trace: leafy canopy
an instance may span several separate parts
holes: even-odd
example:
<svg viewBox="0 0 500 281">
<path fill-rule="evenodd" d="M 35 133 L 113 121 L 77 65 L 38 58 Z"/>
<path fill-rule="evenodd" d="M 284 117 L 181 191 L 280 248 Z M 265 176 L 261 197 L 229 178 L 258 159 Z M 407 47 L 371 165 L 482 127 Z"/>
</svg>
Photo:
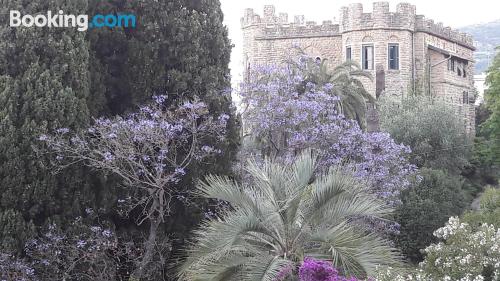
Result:
<svg viewBox="0 0 500 281">
<path fill-rule="evenodd" d="M 443 169 L 456 174 L 460 173 L 461 169 L 467 164 L 470 153 L 471 146 L 471 142 L 467 135 L 463 122 L 457 118 L 453 109 L 445 104 L 441 102 L 417 96 L 405 99 L 401 102 L 389 99 L 389 98 L 382 100 L 380 110 L 381 116 L 380 120 L 382 130 L 388 132 L 396 141 L 404 144 L 410 146 L 412 153 L 410 158 L 411 162 L 419 167 L 425 167 L 435 169 Z"/>
</svg>

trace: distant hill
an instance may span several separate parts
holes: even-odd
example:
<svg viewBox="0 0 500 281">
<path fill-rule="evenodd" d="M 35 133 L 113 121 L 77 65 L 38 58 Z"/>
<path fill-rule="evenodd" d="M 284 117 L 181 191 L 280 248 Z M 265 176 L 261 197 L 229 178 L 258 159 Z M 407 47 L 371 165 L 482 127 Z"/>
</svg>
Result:
<svg viewBox="0 0 500 281">
<path fill-rule="evenodd" d="M 477 49 L 475 53 L 475 58 L 476 62 L 475 69 L 476 74 L 486 71 L 491 61 L 494 57 L 496 52 L 495 47 L 500 45 L 500 19 L 493 22 L 481 24 L 472 25 L 459 28 L 462 31 L 471 34 L 474 38 Z"/>
</svg>

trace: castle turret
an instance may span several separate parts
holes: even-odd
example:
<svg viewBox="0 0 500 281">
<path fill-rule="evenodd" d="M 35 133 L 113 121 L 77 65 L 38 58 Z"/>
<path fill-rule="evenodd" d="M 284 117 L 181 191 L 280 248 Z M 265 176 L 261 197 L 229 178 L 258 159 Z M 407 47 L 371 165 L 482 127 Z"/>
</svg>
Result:
<svg viewBox="0 0 500 281">
<path fill-rule="evenodd" d="M 299 25 L 303 25 L 305 23 L 305 19 L 304 15 L 296 15 L 294 18 L 294 24 Z"/>
<path fill-rule="evenodd" d="M 387 2 L 374 2 L 373 5 L 373 14 L 372 16 L 374 24 L 374 28 L 385 28 L 389 27 L 390 23 L 390 16 L 389 3 Z"/>
<path fill-rule="evenodd" d="M 277 19 L 275 13 L 275 7 L 272 5 L 265 5 L 264 8 L 264 22 L 267 24 L 276 23 L 277 21 Z"/>
<path fill-rule="evenodd" d="M 286 13 L 280 13 L 279 16 L 279 23 L 282 24 L 287 24 L 288 22 L 288 14 Z"/>
<path fill-rule="evenodd" d="M 396 7 L 396 13 L 398 14 L 399 20 L 399 25 L 402 27 L 412 30 L 415 28 L 416 7 L 413 5 L 409 3 L 398 3 Z"/>
<path fill-rule="evenodd" d="M 353 3 L 348 6 L 349 14 L 348 18 L 350 25 L 349 23 L 348 29 L 353 29 L 357 26 L 361 24 L 363 12 L 363 5 L 360 3 Z"/>
</svg>

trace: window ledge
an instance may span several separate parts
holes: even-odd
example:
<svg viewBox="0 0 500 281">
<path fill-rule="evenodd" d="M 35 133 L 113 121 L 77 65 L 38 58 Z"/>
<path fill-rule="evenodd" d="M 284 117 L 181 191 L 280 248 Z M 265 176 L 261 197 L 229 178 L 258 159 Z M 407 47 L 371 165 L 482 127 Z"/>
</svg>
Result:
<svg viewBox="0 0 500 281">
<path fill-rule="evenodd" d="M 389 69 L 388 68 L 387 73 L 396 74 L 398 74 L 402 71 L 398 69 L 397 70 L 395 69 Z"/>
</svg>

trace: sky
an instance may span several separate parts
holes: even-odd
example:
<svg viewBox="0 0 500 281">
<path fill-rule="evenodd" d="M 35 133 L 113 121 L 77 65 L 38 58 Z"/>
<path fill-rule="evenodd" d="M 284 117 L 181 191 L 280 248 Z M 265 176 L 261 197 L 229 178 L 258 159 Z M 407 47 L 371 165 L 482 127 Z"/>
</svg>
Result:
<svg viewBox="0 0 500 281">
<path fill-rule="evenodd" d="M 371 12 L 374 1 L 350 0 L 250 0 L 221 0 L 222 9 L 224 14 L 224 22 L 229 30 L 229 36 L 235 47 L 233 48 L 230 67 L 233 79 L 233 85 L 236 85 L 241 78 L 242 62 L 242 35 L 240 27 L 240 19 L 243 15 L 245 8 L 252 8 L 261 16 L 264 5 L 270 4 L 275 5 L 277 14 L 281 12 L 289 14 L 289 20 L 293 20 L 293 15 L 305 15 L 306 20 L 316 21 L 320 23 L 324 20 L 332 20 L 338 17 L 340 8 L 351 3 L 362 3 L 364 8 L 364 12 Z M 468 25 L 490 22 L 495 20 L 500 19 L 500 1 L 496 0 L 475 0 L 471 1 L 455 0 L 414 0 L 412 1 L 407 1 L 415 5 L 417 10 L 417 14 L 421 14 L 437 22 L 441 22 L 446 26 L 456 28 Z M 391 11 L 395 11 L 396 4 L 404 1 L 395 1 L 389 0 Z"/>
</svg>

